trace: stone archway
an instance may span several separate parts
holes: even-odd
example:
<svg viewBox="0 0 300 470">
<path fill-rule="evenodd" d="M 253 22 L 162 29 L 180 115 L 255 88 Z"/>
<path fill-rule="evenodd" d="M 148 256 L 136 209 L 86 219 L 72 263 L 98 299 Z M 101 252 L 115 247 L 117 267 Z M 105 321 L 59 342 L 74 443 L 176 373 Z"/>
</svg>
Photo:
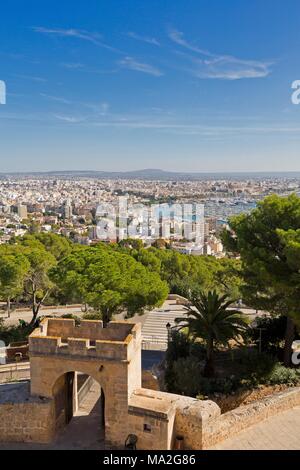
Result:
<svg viewBox="0 0 300 470">
<path fill-rule="evenodd" d="M 123 446 L 129 432 L 128 423 L 128 403 L 133 390 L 141 387 L 141 336 L 140 325 L 125 323 L 110 322 L 104 330 L 100 321 L 82 321 L 78 327 L 73 320 L 65 319 L 47 319 L 41 323 L 40 329 L 36 329 L 29 338 L 30 352 L 31 382 L 31 394 L 53 399 L 55 409 L 55 392 L 53 388 L 59 379 L 62 387 L 66 387 L 65 380 L 60 378 L 74 371 L 80 371 L 96 380 L 104 390 L 105 404 L 105 439 L 107 444 L 115 446 Z M 57 428 L 56 413 L 54 413 L 55 419 L 54 427 Z"/>
<path fill-rule="evenodd" d="M 77 447 L 81 449 L 100 449 L 104 447 L 105 433 L 105 399 L 103 389 L 97 380 L 87 374 L 77 371 L 68 371 L 57 379 L 53 387 L 54 411 L 56 434 L 55 445 L 59 448 L 72 448 Z"/>
</svg>

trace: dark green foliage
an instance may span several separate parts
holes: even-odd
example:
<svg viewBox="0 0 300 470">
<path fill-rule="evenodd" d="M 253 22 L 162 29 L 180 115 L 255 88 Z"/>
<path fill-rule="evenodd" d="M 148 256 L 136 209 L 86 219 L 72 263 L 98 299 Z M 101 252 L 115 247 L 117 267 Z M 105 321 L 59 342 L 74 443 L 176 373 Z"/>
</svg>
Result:
<svg viewBox="0 0 300 470">
<path fill-rule="evenodd" d="M 170 249 L 161 249 L 153 247 L 145 249 L 124 241 L 114 246 L 115 250 L 130 254 L 138 261 L 152 271 L 158 272 L 161 278 L 167 282 L 171 293 L 175 293 L 187 297 L 191 289 L 199 288 L 203 290 L 215 289 L 221 294 L 228 294 L 232 297 L 239 298 L 242 282 L 240 272 L 241 268 L 241 264 L 239 260 L 231 259 L 226 258 L 219 260 L 211 256 L 195 256 L 182 254 Z"/>
<path fill-rule="evenodd" d="M 196 343 L 193 341 L 186 335 L 173 329 L 170 339 L 166 356 L 165 385 L 166 383 L 167 390 L 171 392 L 176 390 L 180 391 L 177 393 L 182 393 L 178 384 L 175 383 L 177 376 L 173 368 L 174 364 L 179 360 L 186 359 L 190 359 L 197 362 L 198 367 L 201 361 L 205 360 L 206 354 L 204 345 L 200 343 Z M 177 367 L 177 372 L 179 372 Z M 187 381 L 189 380 L 187 377 Z"/>
<path fill-rule="evenodd" d="M 244 285 L 242 289 L 244 301 L 250 306 L 288 317 L 285 342 L 284 361 L 285 365 L 290 365 L 291 349 L 295 330 L 292 321 L 300 327 L 300 311 L 299 307 L 300 281 L 299 271 L 300 267 L 300 199 L 295 193 L 286 197 L 282 197 L 275 195 L 270 196 L 259 202 L 257 208 L 248 214 L 242 214 L 231 219 L 230 223 L 232 232 L 226 234 L 223 241 L 229 250 L 239 252 L 241 256 Z"/>
<path fill-rule="evenodd" d="M 173 363 L 172 369 L 173 381 L 172 385 L 173 389 L 172 392 L 189 396 L 196 396 L 199 392 L 199 386 L 201 379 L 201 365 L 196 358 L 191 356 L 192 357 L 180 358 Z"/>
<path fill-rule="evenodd" d="M 4 325 L 4 323 L 3 319 L 0 319 L 0 340 L 5 342 L 6 346 L 13 342 L 19 342 L 26 341 L 33 330 L 33 327 L 25 323 L 26 322 L 18 324 L 20 325 L 8 326 Z"/>
<path fill-rule="evenodd" d="M 232 300 L 228 299 L 227 295 L 219 296 L 216 291 L 210 291 L 206 294 L 200 291 L 192 293 L 191 298 L 192 307 L 187 310 L 187 316 L 183 318 L 177 318 L 175 321 L 179 327 L 187 329 L 189 336 L 195 340 L 200 338 L 204 340 L 206 345 L 206 359 L 204 371 L 204 375 L 208 377 L 214 376 L 215 370 L 215 363 L 214 356 L 216 345 L 228 346 L 230 340 L 238 341 L 244 334 L 248 326 L 247 322 L 240 312 L 231 308 Z"/>
<path fill-rule="evenodd" d="M 256 322 L 255 328 L 250 328 L 248 331 L 248 337 L 250 341 L 254 343 L 259 347 L 260 339 L 260 333 L 259 329 L 262 329 L 261 336 L 261 350 L 266 352 L 270 352 L 271 354 L 278 355 L 283 345 L 284 340 L 285 336 L 286 324 L 286 317 L 282 316 L 274 317 L 266 316 L 256 317 L 255 324 Z"/>
<path fill-rule="evenodd" d="M 299 385 L 300 381 L 300 371 L 296 369 L 292 369 L 284 367 L 282 364 L 277 363 L 274 367 L 270 374 L 266 378 L 266 384 L 274 385 L 279 384 L 283 384 L 291 386 L 294 386 Z"/>
<path fill-rule="evenodd" d="M 80 325 L 81 319 L 79 316 L 69 313 L 70 314 L 65 314 L 61 316 L 61 318 L 66 319 L 73 319 L 75 321 L 75 325 L 78 326 Z"/>
<path fill-rule="evenodd" d="M 239 348 L 238 353 L 233 355 L 230 361 L 226 361 L 221 368 L 222 374 L 212 378 L 203 377 L 202 373 L 205 356 L 203 345 L 200 344 L 196 354 L 191 347 L 193 345 L 186 336 L 178 332 L 174 333 L 174 344 L 170 343 L 167 354 L 165 377 L 166 388 L 169 392 L 202 398 L 213 395 L 217 393 L 226 395 L 243 390 L 250 390 L 261 385 L 278 385 L 295 386 L 300 384 L 300 371 L 296 369 L 290 369 L 285 367 L 272 355 L 265 353 L 259 354 L 256 349 L 247 347 Z"/>
</svg>

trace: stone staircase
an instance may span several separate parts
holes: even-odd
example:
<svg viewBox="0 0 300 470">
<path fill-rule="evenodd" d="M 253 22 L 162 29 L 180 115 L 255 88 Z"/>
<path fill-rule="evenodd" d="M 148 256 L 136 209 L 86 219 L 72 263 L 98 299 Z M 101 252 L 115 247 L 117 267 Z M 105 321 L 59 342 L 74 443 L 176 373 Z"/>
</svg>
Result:
<svg viewBox="0 0 300 470">
<path fill-rule="evenodd" d="M 147 314 L 146 320 L 142 328 L 142 349 L 166 351 L 168 342 L 168 332 L 166 326 L 169 322 L 172 328 L 175 324 L 175 318 L 186 316 L 186 314 L 182 307 L 175 304 L 171 306 L 170 305 L 170 309 L 157 309 L 152 311 Z"/>
</svg>

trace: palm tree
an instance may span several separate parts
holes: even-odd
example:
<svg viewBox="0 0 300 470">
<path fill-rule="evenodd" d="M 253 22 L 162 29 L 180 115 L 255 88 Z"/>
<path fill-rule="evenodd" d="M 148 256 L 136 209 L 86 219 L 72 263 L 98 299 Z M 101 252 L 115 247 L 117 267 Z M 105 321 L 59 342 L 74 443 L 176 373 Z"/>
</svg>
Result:
<svg viewBox="0 0 300 470">
<path fill-rule="evenodd" d="M 216 344 L 228 345 L 229 341 L 232 339 L 238 340 L 240 336 L 244 333 L 247 327 L 247 323 L 238 310 L 228 309 L 233 301 L 229 299 L 227 295 L 219 296 L 215 290 L 210 291 L 206 294 L 202 292 L 191 296 L 192 307 L 187 309 L 187 317 L 175 319 L 176 324 L 180 325 L 180 329 L 187 328 L 189 335 L 193 338 L 203 338 L 206 342 L 206 361 L 203 373 L 205 377 L 213 377 L 215 372 L 214 357 L 214 349 Z"/>
</svg>

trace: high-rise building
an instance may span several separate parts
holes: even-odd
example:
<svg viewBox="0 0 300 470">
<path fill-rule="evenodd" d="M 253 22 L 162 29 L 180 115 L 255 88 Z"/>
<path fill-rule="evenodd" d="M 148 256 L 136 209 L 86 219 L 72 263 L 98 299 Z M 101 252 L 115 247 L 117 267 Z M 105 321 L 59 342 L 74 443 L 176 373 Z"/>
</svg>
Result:
<svg viewBox="0 0 300 470">
<path fill-rule="evenodd" d="M 72 208 L 71 201 L 68 199 L 65 204 L 64 209 L 64 217 L 67 219 L 71 219 L 72 217 Z"/>
<path fill-rule="evenodd" d="M 27 217 L 27 207 L 26 205 L 18 204 L 17 211 L 18 211 L 18 215 L 20 219 L 26 219 Z"/>
</svg>

